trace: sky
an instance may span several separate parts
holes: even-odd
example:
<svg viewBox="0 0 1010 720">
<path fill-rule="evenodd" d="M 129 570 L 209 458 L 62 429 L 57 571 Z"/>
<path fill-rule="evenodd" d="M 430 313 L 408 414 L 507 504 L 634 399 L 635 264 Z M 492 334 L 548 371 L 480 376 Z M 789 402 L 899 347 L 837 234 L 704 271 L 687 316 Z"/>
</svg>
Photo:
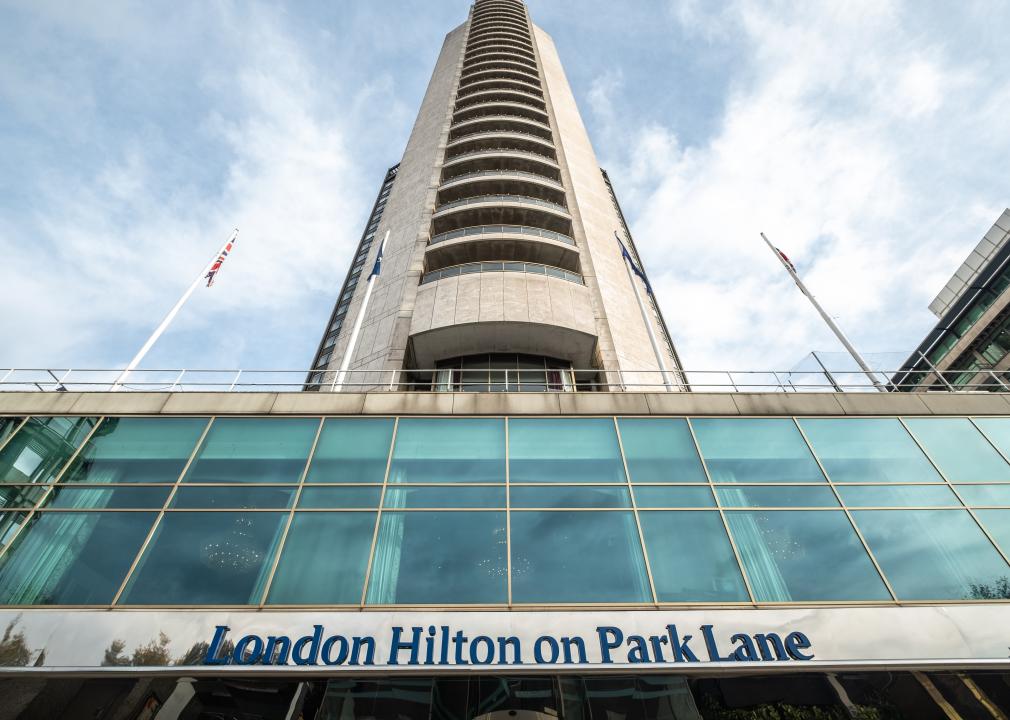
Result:
<svg viewBox="0 0 1010 720">
<path fill-rule="evenodd" d="M 5 291 L 0 310 L 0 367 L 122 368 L 232 230 L 240 227 L 239 242 L 212 289 L 199 288 L 142 368 L 308 368 L 386 169 L 399 161 L 445 33 L 466 19 L 465 0 L 360 0 L 281 2 L 210 0 L 0 0 L 0 279 Z M 750 0 L 527 0 L 533 19 L 554 38 L 601 164 L 613 181 L 683 363 L 689 369 L 789 370 L 811 351 L 842 350 L 758 237 L 761 230 L 789 255 L 809 285 L 861 351 L 906 357 L 936 321 L 926 307 L 1010 201 L 1010 57 L 1005 48 L 1010 6 L 1005 0 L 853 0 L 800 3 Z"/>
</svg>

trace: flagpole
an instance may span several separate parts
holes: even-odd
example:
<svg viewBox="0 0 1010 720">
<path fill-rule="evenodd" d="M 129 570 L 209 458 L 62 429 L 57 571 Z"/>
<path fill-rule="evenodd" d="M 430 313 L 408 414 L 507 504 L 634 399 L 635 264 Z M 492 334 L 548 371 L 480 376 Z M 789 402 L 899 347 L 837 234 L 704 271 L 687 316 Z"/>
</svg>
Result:
<svg viewBox="0 0 1010 720">
<path fill-rule="evenodd" d="M 134 370 L 171 323 L 196 289 L 207 277 L 214 265 L 226 250 L 236 239 L 239 232 L 236 228 L 220 250 L 201 272 L 166 316 L 123 371 L 114 382 L 111 388 L 111 392 L 118 392 L 129 375 Z"/>
<path fill-rule="evenodd" d="M 879 391 L 886 392 L 885 388 L 865 361 L 832 318 L 828 315 L 802 281 L 791 264 L 785 257 L 769 240 L 762 231 L 760 235 L 764 241 L 792 278 L 797 286 L 808 299 L 825 322 L 865 374 Z"/>
<path fill-rule="evenodd" d="M 631 259 L 623 245 L 616 230 L 615 236 L 622 248 L 622 258 L 645 326 L 651 345 L 659 366 L 664 384 L 668 391 L 671 390 L 673 382 L 670 376 L 655 334 L 649 319 L 649 314 L 639 291 L 631 266 Z"/>
<path fill-rule="evenodd" d="M 349 365 L 353 357 L 360 331 L 375 282 L 381 267 L 381 259 L 385 244 L 390 234 L 388 229 L 379 247 L 375 264 L 372 271 L 367 280 L 365 294 L 354 325 L 337 374 L 331 387 L 331 392 L 337 392 L 341 391 L 345 380 Z"/>
</svg>

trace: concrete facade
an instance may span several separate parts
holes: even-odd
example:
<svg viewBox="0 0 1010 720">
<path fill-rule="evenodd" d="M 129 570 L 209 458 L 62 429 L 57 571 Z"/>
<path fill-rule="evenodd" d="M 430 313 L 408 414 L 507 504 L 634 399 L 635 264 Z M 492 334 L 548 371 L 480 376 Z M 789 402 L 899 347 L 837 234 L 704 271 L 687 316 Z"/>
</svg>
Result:
<svg viewBox="0 0 1010 720">
<path fill-rule="evenodd" d="M 390 235 L 350 365 L 349 384 L 364 388 L 383 371 L 430 369 L 447 359 L 506 352 L 552 358 L 578 370 L 621 371 L 630 387 L 661 384 L 660 365 L 649 339 L 646 321 L 659 341 L 665 369 L 678 379 L 678 359 L 655 306 L 643 317 L 615 232 L 634 250 L 597 160 L 551 37 L 531 22 L 525 7 L 519 0 L 477 0 L 467 21 L 447 34 L 375 237 Z M 360 281 L 332 354 L 316 369 L 337 370 L 346 352 L 354 319 L 360 312 L 366 284 Z M 644 283 L 635 278 L 640 295 L 651 305 Z M 488 265 L 511 263 L 503 272 Z M 376 242 L 366 267 L 375 260 Z"/>
</svg>

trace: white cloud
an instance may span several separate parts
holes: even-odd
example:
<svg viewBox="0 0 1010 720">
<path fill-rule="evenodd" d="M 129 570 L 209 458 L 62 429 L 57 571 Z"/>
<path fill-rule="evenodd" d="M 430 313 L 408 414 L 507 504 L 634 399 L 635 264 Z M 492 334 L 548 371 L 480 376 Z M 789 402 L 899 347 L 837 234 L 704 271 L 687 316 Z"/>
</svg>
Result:
<svg viewBox="0 0 1010 720">
<path fill-rule="evenodd" d="M 1005 179 L 988 164 L 1010 157 L 1010 137 L 993 132 L 993 104 L 1009 96 L 1008 61 L 981 74 L 975 57 L 964 56 L 940 26 L 930 35 L 913 28 L 917 5 L 898 2 L 762 3 L 739 0 L 720 10 L 719 23 L 743 56 L 745 71 L 734 81 L 716 132 L 700 146 L 681 147 L 672 128 L 647 123 L 625 147 L 607 144 L 618 162 L 607 159 L 619 193 L 631 208 L 632 225 L 684 364 L 694 368 L 788 368 L 808 351 L 841 349 L 757 236 L 761 230 L 792 257 L 813 290 L 865 351 L 910 351 L 933 322 L 925 306 L 1007 203 Z M 678 2 L 671 7 L 681 22 L 706 27 L 695 4 Z"/>
</svg>

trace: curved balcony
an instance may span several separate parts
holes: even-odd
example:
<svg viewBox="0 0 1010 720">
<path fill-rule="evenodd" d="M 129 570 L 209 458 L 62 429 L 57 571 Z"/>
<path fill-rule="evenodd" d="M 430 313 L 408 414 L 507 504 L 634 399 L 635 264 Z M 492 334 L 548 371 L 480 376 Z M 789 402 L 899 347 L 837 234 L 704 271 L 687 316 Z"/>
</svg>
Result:
<svg viewBox="0 0 1010 720">
<path fill-rule="evenodd" d="M 531 40 L 528 35 L 508 31 L 500 29 L 491 29 L 478 32 L 471 32 L 467 40 L 467 49 L 475 48 L 479 43 L 494 42 L 499 40 L 516 43 L 528 47 L 532 51 L 533 45 Z"/>
<path fill-rule="evenodd" d="M 432 217 L 432 234 L 437 235 L 467 227 L 502 225 L 534 227 L 564 235 L 571 236 L 572 230 L 571 216 L 564 207 L 533 198 L 525 198 L 517 196 L 491 196 L 485 199 L 469 198 L 467 204 L 456 204 L 452 207 L 437 209 Z"/>
<path fill-rule="evenodd" d="M 460 156 L 477 152 L 492 151 L 517 151 L 535 153 L 556 162 L 556 152 L 552 141 L 533 134 L 511 131 L 496 131 L 470 135 L 447 144 L 445 154 L 445 162 Z"/>
<path fill-rule="evenodd" d="M 540 77 L 523 66 L 510 63 L 492 62 L 486 63 L 487 66 L 468 71 L 462 74 L 460 78 L 460 86 L 474 82 L 485 76 L 496 77 L 510 77 L 514 79 L 536 84 L 540 82 Z"/>
<path fill-rule="evenodd" d="M 426 249 L 425 258 L 426 273 L 454 266 L 476 262 L 495 261 L 526 262 L 550 266 L 577 273 L 580 267 L 579 252 L 573 239 L 564 235 L 530 227 L 516 226 L 481 226 L 466 228 L 434 236 Z"/>
<path fill-rule="evenodd" d="M 532 49 L 529 49 L 515 42 L 500 40 L 494 40 L 492 41 L 479 43 L 472 46 L 468 46 L 464 56 L 464 60 L 468 60 L 479 54 L 490 51 L 499 51 L 511 53 L 524 58 L 531 62 L 535 62 L 535 55 Z"/>
<path fill-rule="evenodd" d="M 463 69 L 464 74 L 473 67 L 481 66 L 489 62 L 507 62 L 515 64 L 532 72 L 537 73 L 538 69 L 536 62 L 522 56 L 503 53 L 492 52 L 469 58 L 464 62 Z"/>
<path fill-rule="evenodd" d="M 478 46 L 472 48 L 467 47 L 464 56 L 464 62 L 472 59 L 477 56 L 490 52 L 496 52 L 510 54 L 524 59 L 535 64 L 535 55 L 533 51 L 513 44 L 506 43 L 502 41 L 496 41 L 489 43 L 482 43 Z"/>
<path fill-rule="evenodd" d="M 420 284 L 425 284 L 443 279 L 478 273 L 505 272 L 520 272 L 556 278 L 583 285 L 584 281 L 580 274 L 558 268 L 535 263 L 513 262 L 492 262 L 469 263 L 450 267 L 427 273 L 421 276 Z"/>
<path fill-rule="evenodd" d="M 474 9 L 473 14 L 474 21 L 490 18 L 501 17 L 526 20 L 526 13 L 524 9 L 512 6 L 491 6 L 487 7 L 479 7 Z"/>
<path fill-rule="evenodd" d="M 550 126 L 527 118 L 513 115 L 495 115 L 456 123 L 451 126 L 448 139 L 450 143 L 456 140 L 475 134 L 499 131 L 512 131 L 535 135 L 547 140 L 553 140 L 553 135 Z"/>
<path fill-rule="evenodd" d="M 488 152 L 479 152 L 455 158 L 444 163 L 442 173 L 442 182 L 447 183 L 465 175 L 471 175 L 476 172 L 487 171 L 520 171 L 544 177 L 555 182 L 560 182 L 560 168 L 552 159 L 536 154 L 509 150 Z"/>
<path fill-rule="evenodd" d="M 546 208 L 570 218 L 570 214 L 564 204 L 542 198 L 522 195 L 502 193 L 498 194 L 477 195 L 465 197 L 443 203 L 436 206 L 433 217 L 441 217 L 448 211 L 459 208 L 471 206 L 506 206 L 510 204 L 531 205 Z"/>
<path fill-rule="evenodd" d="M 474 171 L 455 176 L 442 182 L 439 187 L 439 199 L 447 201 L 478 194 L 506 194 L 505 189 L 518 190 L 527 195 L 544 197 L 548 199 L 552 197 L 564 197 L 564 186 L 558 181 L 539 174 L 518 170 L 492 169 Z"/>
<path fill-rule="evenodd" d="M 488 90 L 513 90 L 533 95 L 542 98 L 543 92 L 539 85 L 535 85 L 510 79 L 504 79 L 492 78 L 471 83 L 465 86 L 460 86 L 457 92 L 457 100 L 475 93 Z"/>
<path fill-rule="evenodd" d="M 470 94 L 456 101 L 455 111 L 490 102 L 512 102 L 529 106 L 537 109 L 546 112 L 546 105 L 543 99 L 527 93 L 511 90 L 488 90 Z"/>
<path fill-rule="evenodd" d="M 482 19 L 477 20 L 470 26 L 470 33 L 483 32 L 487 30 L 503 28 L 519 32 L 529 32 L 528 26 L 517 19 L 497 17 L 499 18 Z"/>
<path fill-rule="evenodd" d="M 526 105 L 504 101 L 492 101 L 468 107 L 462 110 L 455 110 L 453 120 L 454 124 L 499 115 L 507 115 L 530 119 L 543 124 L 549 124 L 549 120 L 545 111 L 539 110 Z"/>
</svg>

